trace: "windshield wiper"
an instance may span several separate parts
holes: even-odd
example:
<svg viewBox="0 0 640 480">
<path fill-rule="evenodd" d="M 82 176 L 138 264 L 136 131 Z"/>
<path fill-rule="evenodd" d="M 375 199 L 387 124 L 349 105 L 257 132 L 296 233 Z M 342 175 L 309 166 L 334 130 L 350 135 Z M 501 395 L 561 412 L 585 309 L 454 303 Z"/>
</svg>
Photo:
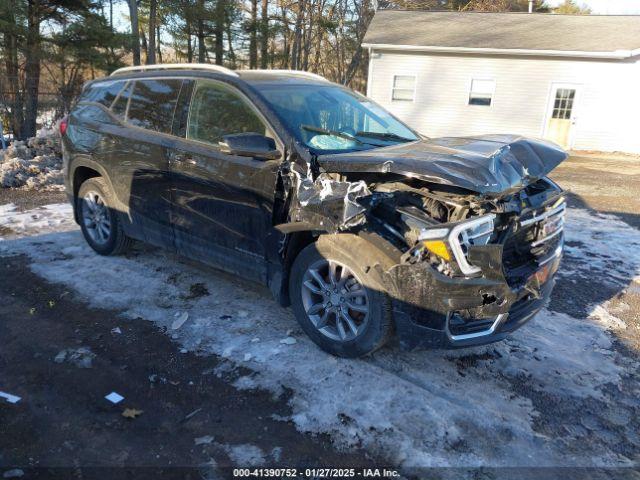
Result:
<svg viewBox="0 0 640 480">
<path fill-rule="evenodd" d="M 329 130 L 320 127 L 316 127 L 311 125 L 302 124 L 299 128 L 312 132 L 320 133 L 326 135 L 336 136 L 342 138 L 354 141 L 361 144 L 367 144 L 360 140 L 349 134 L 342 132 Z"/>
<path fill-rule="evenodd" d="M 414 139 L 410 139 L 393 133 L 387 132 L 374 132 L 360 131 L 355 134 L 355 136 L 361 136 L 366 137 L 377 138 L 385 140 L 395 140 L 399 141 L 408 142 L 415 141 Z"/>
</svg>

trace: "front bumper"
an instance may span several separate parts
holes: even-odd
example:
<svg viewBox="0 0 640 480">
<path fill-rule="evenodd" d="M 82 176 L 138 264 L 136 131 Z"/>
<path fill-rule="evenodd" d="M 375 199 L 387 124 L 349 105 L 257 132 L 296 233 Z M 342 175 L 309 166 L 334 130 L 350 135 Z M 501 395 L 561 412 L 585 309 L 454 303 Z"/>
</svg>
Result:
<svg viewBox="0 0 640 480">
<path fill-rule="evenodd" d="M 555 283 L 555 278 L 562 256 L 562 243 L 552 255 L 541 261 L 533 268 L 525 283 L 511 288 L 502 271 L 502 247 L 497 245 L 479 248 L 473 252 L 473 263 L 482 267 L 483 276 L 471 278 L 454 278 L 442 275 L 425 264 L 403 264 L 392 268 L 386 275 L 386 286 L 392 299 L 392 313 L 398 338 L 402 348 L 408 350 L 419 348 L 444 348 L 451 349 L 482 345 L 499 341 L 528 322 L 547 304 Z"/>
</svg>

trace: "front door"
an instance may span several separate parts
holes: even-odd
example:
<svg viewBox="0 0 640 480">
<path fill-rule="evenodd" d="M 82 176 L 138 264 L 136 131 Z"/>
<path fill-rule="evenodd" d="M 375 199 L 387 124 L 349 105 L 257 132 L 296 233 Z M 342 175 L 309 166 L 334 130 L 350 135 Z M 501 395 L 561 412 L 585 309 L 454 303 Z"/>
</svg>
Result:
<svg viewBox="0 0 640 480">
<path fill-rule="evenodd" d="M 566 149 L 572 149 L 572 129 L 575 124 L 575 110 L 578 93 L 578 86 L 567 84 L 554 84 L 551 93 L 547 117 L 547 122 L 545 130 L 545 138 L 554 142 Z"/>
<path fill-rule="evenodd" d="M 221 82 L 210 80 L 196 80 L 191 96 L 186 128 L 177 127 L 176 134 L 186 137 L 176 143 L 169 154 L 173 191 L 172 220 L 177 250 L 183 254 L 260 281 L 266 280 L 265 239 L 272 226 L 272 210 L 277 173 L 281 160 L 258 160 L 250 157 L 230 155 L 221 151 L 219 143 L 224 135 L 252 132 L 274 137 L 265 120 L 240 92 Z M 186 103 L 190 99 L 180 99 Z"/>
</svg>

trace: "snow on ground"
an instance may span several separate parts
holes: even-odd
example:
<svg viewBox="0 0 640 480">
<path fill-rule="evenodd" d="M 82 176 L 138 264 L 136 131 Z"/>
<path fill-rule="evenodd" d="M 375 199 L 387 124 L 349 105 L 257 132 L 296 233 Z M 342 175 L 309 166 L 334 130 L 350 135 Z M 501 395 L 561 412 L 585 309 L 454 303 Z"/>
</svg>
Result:
<svg viewBox="0 0 640 480">
<path fill-rule="evenodd" d="M 2 244 L 2 255 L 25 253 L 32 258 L 32 270 L 49 281 L 64 284 L 93 306 L 120 310 L 128 319 L 153 321 L 185 349 L 204 355 L 216 354 L 226 359 L 225 367 L 209 373 L 227 377 L 240 389 L 267 388 L 277 396 L 290 389 L 291 420 L 302 432 L 329 433 L 338 445 L 362 447 L 374 456 L 398 466 L 627 466 L 639 461 L 637 453 L 640 442 L 636 419 L 640 408 L 637 355 L 624 356 L 612 347 L 616 330 L 625 326 L 604 304 L 591 306 L 590 314 L 581 319 L 548 309 L 506 341 L 489 347 L 456 351 L 424 351 L 408 353 L 389 347 L 364 360 L 342 360 L 323 353 L 301 332 L 289 310 L 278 307 L 265 289 L 224 274 L 195 266 L 173 254 L 149 248 L 138 248 L 125 257 L 100 257 L 92 252 L 70 220 L 60 219 L 71 212 L 58 204 L 22 213 L 9 206 L 0 207 L 0 225 L 14 230 Z M 567 269 L 560 280 L 602 276 L 603 285 L 625 288 L 640 274 L 640 232 L 611 216 L 570 209 L 568 221 Z M 203 283 L 210 294 L 192 298 L 191 285 Z M 237 366 L 249 367 L 254 373 L 241 375 L 235 372 Z M 245 450 L 240 452 L 259 459 L 262 453 Z M 291 336 L 296 342 L 281 342 Z"/>
<path fill-rule="evenodd" d="M 72 217 L 72 208 L 70 204 L 56 204 L 48 205 L 24 212 L 18 212 L 17 207 L 13 204 L 0 205 L 0 240 L 7 235 L 36 235 L 44 232 L 68 230 L 78 228 Z"/>
<path fill-rule="evenodd" d="M 50 131 L 46 131 L 37 137 L 24 141 L 15 141 L 5 150 L 0 150 L 0 187 L 46 190 L 59 190 L 63 189 L 62 159 L 60 141 L 60 137 Z"/>
</svg>

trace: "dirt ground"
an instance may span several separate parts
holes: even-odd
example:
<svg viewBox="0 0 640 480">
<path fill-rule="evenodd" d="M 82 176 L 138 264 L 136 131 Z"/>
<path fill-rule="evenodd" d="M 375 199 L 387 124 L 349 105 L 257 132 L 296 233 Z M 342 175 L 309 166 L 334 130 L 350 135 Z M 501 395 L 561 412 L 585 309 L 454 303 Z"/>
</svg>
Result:
<svg viewBox="0 0 640 480">
<path fill-rule="evenodd" d="M 575 207 L 588 209 L 597 212 L 614 215 L 636 229 L 640 229 L 640 156 L 611 155 L 605 156 L 594 154 L 575 154 L 552 173 L 551 178 L 558 183 L 569 192 L 569 204 Z M 616 315 L 635 328 L 628 329 L 623 334 L 634 347 L 636 351 L 640 351 L 640 284 L 633 282 L 627 288 L 614 294 L 611 299 L 611 308 Z M 600 295 L 606 295 L 611 292 L 603 292 L 601 282 L 596 278 L 585 278 L 578 291 L 572 291 L 571 295 L 582 296 L 585 300 Z M 557 304 L 567 297 L 568 293 L 557 289 L 553 301 Z"/>
<path fill-rule="evenodd" d="M 100 301 L 115 308 L 99 308 L 86 300 L 97 279 L 78 266 L 84 251 L 75 231 L 57 237 L 33 232 L 32 258 L 17 251 L 0 255 L 0 391 L 24 396 L 16 405 L 0 400 L 0 474 L 28 478 L 162 478 L 199 479 L 232 478 L 232 468 L 259 465 L 298 467 L 374 467 L 411 465 L 411 456 L 420 450 L 407 439 L 424 438 L 426 454 L 413 464 L 426 465 L 433 453 L 435 465 L 458 467 L 402 473 L 411 478 L 627 478 L 640 479 L 640 380 L 637 375 L 640 347 L 640 286 L 636 275 L 621 282 L 604 281 L 601 272 L 590 275 L 581 258 L 568 256 L 563 267 L 584 272 L 572 278 L 560 277 L 549 310 L 559 329 L 573 319 L 591 318 L 593 305 L 602 304 L 626 325 L 611 335 L 611 346 L 604 337 L 553 357 L 564 341 L 532 329 L 499 346 L 463 353 L 436 352 L 413 354 L 386 351 L 367 361 L 336 362 L 307 344 L 296 327 L 283 326 L 281 336 L 297 338 L 298 356 L 278 352 L 286 369 L 296 378 L 301 357 L 318 363 L 304 371 L 316 376 L 297 383 L 283 374 L 280 389 L 241 385 L 265 366 L 237 360 L 232 349 L 203 348 L 195 334 L 171 333 L 171 325 L 151 318 L 134 318 L 119 303 L 115 287 Z M 112 268 L 112 277 L 124 284 L 134 281 L 136 270 L 149 281 L 139 298 L 155 296 L 160 311 L 172 312 L 177 304 L 197 318 L 199 300 L 210 310 L 235 301 L 230 293 L 239 290 L 222 275 L 193 269 L 188 262 L 144 248 L 119 261 L 99 259 L 98 268 Z M 640 229 L 640 158 L 572 156 L 551 177 L 570 192 L 570 205 L 594 214 L 609 213 L 636 231 Z M 0 190 L 0 206 L 12 203 L 21 211 L 66 200 L 64 194 Z M 268 321 L 291 315 L 273 307 L 267 293 L 256 287 L 247 287 L 256 311 Z M 543 456 L 575 459 L 574 468 L 540 470 L 534 467 Z M 337 418 L 318 426 L 303 417 L 308 411 L 335 412 L 331 403 L 341 404 Z M 365 424 L 367 409 L 374 411 L 381 404 L 397 417 Z M 77 275 L 85 286 L 70 288 L 70 280 L 48 281 L 41 272 L 48 267 L 61 279 Z M 266 341 L 263 329 L 253 333 L 241 325 L 238 331 L 257 345 Z M 452 426 L 448 410 L 469 411 L 469 416 Z M 474 409 L 472 402 L 488 402 L 493 395 L 499 402 L 490 410 Z M 478 467 L 509 466 L 510 444 L 516 465 L 529 465 L 515 470 Z M 115 406 L 103 398 L 113 390 L 126 398 Z M 587 465 L 584 459 L 601 451 L 607 455 Z M 368 435 L 389 440 L 371 448 Z M 215 345 L 217 335 L 227 331 L 215 330 L 204 341 Z M 0 238 L 18 232 L 0 225 Z M 122 417 L 127 409 L 143 411 L 134 418 Z M 588 340 L 597 331 L 572 332 Z M 61 353 L 82 351 L 79 360 Z M 587 248 L 574 238 L 571 249 Z M 328 381 L 332 389 L 310 387 Z M 369 392 L 364 409 L 356 405 Z M 600 362 L 616 357 L 599 372 Z M 397 387 L 399 397 L 384 397 Z M 398 402 L 407 402 L 406 408 L 395 411 Z M 500 449 L 504 463 L 492 454 Z M 173 302 L 173 286 L 181 292 Z M 616 373 L 617 383 L 605 378 Z M 425 411 L 436 420 L 425 421 Z M 149 274 L 162 278 L 156 284 Z M 522 442 L 521 433 L 532 437 Z M 410 453 L 394 456 L 396 450 Z"/>
<path fill-rule="evenodd" d="M 37 403 L 24 401 L 11 408 L 0 402 L 0 466 L 20 465 L 30 478 L 73 478 L 75 469 L 82 467 L 92 473 L 106 472 L 105 467 L 139 466 L 130 473 L 146 477 L 198 478 L 235 464 L 223 446 L 256 445 L 270 456 L 270 460 L 294 467 L 314 464 L 340 466 L 368 465 L 373 460 L 360 453 L 343 454 L 335 452 L 328 438 L 306 436 L 298 433 L 291 424 L 273 419 L 288 414 L 285 392 L 281 398 L 274 398 L 266 391 L 241 391 L 231 386 L 242 370 L 218 376 L 216 370 L 224 360 L 184 353 L 162 332 L 148 322 L 123 322 L 114 312 L 88 308 L 59 286 L 50 284 L 31 273 L 24 258 L 14 257 L 0 264 L 0 338 L 4 339 L 0 357 L 3 373 L 0 385 L 4 391 L 16 391 L 26 384 Z M 63 349 L 87 347 L 95 356 L 89 369 L 67 363 L 57 364 L 54 359 Z M 126 398 L 114 406 L 102 398 L 114 390 Z M 126 418 L 121 415 L 128 408 L 144 411 L 138 418 Z M 113 333 L 117 327 L 123 333 Z"/>
</svg>

